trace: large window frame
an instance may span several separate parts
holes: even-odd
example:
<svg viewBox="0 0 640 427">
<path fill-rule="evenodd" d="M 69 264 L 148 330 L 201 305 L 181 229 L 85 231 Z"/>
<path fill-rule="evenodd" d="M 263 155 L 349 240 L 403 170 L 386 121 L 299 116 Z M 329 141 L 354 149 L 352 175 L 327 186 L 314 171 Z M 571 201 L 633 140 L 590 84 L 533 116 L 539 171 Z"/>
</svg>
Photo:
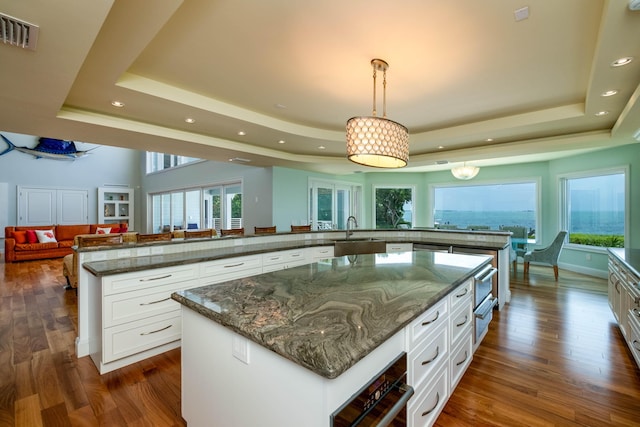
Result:
<svg viewBox="0 0 640 427">
<path fill-rule="evenodd" d="M 599 246 L 583 244 L 571 241 L 571 222 L 570 218 L 571 208 L 571 196 L 569 193 L 569 186 L 571 181 L 581 179 L 602 177 L 610 175 L 624 175 L 624 193 L 623 197 L 624 205 L 624 229 L 623 236 L 625 244 L 629 241 L 630 219 L 630 182 L 629 165 L 622 166 L 577 172 L 558 175 L 559 213 L 559 221 L 560 229 L 568 231 L 567 241 L 564 247 L 595 252 L 606 252 L 607 246 Z"/>
<path fill-rule="evenodd" d="M 430 207 L 427 214 L 427 223 L 431 226 L 435 226 L 436 200 L 436 190 L 439 189 L 468 187 L 483 187 L 528 184 L 534 184 L 534 223 L 534 234 L 528 237 L 528 243 L 534 244 L 540 241 L 540 236 L 543 234 L 541 216 L 541 202 L 542 198 L 541 193 L 541 177 L 524 177 L 517 179 L 492 180 L 482 181 L 477 181 L 469 182 L 469 181 L 450 183 L 438 183 L 429 185 Z M 509 226 L 517 224 L 511 223 L 500 224 L 502 225 Z M 498 230 L 498 228 L 493 228 L 493 230 Z"/>
<path fill-rule="evenodd" d="M 204 159 L 157 152 L 146 152 L 146 173 L 147 175 L 191 164 L 197 162 L 205 161 Z"/>
<path fill-rule="evenodd" d="M 179 189 L 175 189 L 148 194 L 149 220 L 147 227 L 148 231 L 153 233 L 189 229 L 195 229 L 214 228 L 218 231 L 223 228 L 241 228 L 243 224 L 243 205 L 242 201 L 243 187 L 242 180 L 233 181 Z M 216 194 L 219 202 L 214 207 L 214 201 Z M 239 209 L 235 207 L 239 204 Z"/>
<path fill-rule="evenodd" d="M 396 228 L 412 228 L 415 224 L 416 189 L 416 187 L 411 185 L 374 185 L 372 189 L 372 201 L 373 199 L 372 214 L 373 228 L 378 229 L 378 208 L 377 210 L 378 202 L 377 198 L 378 196 L 378 190 L 409 190 L 411 193 L 411 200 L 409 208 L 407 210 L 407 203 L 403 206 L 404 214 L 403 216 L 404 220 L 400 222 Z M 407 222 L 407 212 L 411 213 Z"/>
</svg>

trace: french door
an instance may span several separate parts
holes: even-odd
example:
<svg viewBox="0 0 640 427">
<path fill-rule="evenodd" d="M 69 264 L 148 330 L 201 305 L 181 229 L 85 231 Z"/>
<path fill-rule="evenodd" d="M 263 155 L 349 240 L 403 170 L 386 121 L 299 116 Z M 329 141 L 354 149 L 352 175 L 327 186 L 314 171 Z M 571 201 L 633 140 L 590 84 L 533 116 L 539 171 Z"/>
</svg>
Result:
<svg viewBox="0 0 640 427">
<path fill-rule="evenodd" d="M 347 218 L 352 215 L 359 219 L 360 215 L 361 199 L 362 190 L 360 186 L 343 183 L 324 181 L 315 181 L 310 181 L 309 192 L 310 190 L 310 207 L 309 207 L 312 229 L 317 230 L 338 230 L 345 229 Z"/>
</svg>

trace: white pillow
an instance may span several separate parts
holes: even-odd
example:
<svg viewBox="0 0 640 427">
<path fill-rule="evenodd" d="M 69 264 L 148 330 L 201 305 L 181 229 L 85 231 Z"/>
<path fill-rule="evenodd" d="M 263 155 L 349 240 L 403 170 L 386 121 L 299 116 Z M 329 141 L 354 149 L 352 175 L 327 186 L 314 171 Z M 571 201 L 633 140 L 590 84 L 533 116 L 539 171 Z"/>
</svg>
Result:
<svg viewBox="0 0 640 427">
<path fill-rule="evenodd" d="M 57 242 L 53 230 L 35 230 L 39 243 L 42 243 Z"/>
<path fill-rule="evenodd" d="M 96 234 L 110 234 L 111 230 L 111 228 L 109 227 L 97 227 L 96 230 Z"/>
</svg>

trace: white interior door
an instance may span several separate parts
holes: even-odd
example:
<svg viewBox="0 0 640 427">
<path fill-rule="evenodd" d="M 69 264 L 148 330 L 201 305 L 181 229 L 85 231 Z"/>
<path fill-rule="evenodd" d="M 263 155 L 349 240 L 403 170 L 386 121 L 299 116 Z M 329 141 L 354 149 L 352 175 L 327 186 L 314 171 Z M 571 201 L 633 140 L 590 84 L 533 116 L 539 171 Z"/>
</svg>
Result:
<svg viewBox="0 0 640 427">
<path fill-rule="evenodd" d="M 26 225 L 30 226 L 49 225 L 55 224 L 56 218 L 56 190 L 45 188 L 28 188 L 19 186 L 17 191 L 18 197 L 18 225 L 24 226 Z"/>
<path fill-rule="evenodd" d="M 18 213 L 17 218 L 18 225 L 37 226 L 42 225 L 65 224 L 88 224 L 88 190 L 75 190 L 48 188 L 24 187 L 18 186 L 17 190 L 18 200 Z"/>
<path fill-rule="evenodd" d="M 58 189 L 57 192 L 57 211 L 56 209 L 57 224 L 88 224 L 88 190 L 70 190 Z"/>
</svg>

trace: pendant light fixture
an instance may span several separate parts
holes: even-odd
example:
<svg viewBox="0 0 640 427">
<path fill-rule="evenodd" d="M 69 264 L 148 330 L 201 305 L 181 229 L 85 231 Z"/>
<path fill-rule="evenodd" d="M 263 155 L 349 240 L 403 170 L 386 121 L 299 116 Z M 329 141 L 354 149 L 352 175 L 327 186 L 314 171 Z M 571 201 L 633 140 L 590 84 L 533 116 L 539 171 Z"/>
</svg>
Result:
<svg viewBox="0 0 640 427">
<path fill-rule="evenodd" d="M 386 72 L 389 67 L 388 63 L 380 59 L 372 59 L 371 63 L 373 70 L 373 109 L 372 116 L 360 116 L 349 119 L 346 125 L 347 157 L 352 162 L 367 166 L 383 168 L 400 168 L 407 165 L 409 152 L 409 137 L 407 128 L 397 122 L 386 119 Z M 383 71 L 383 117 L 377 117 L 376 106 L 376 79 L 377 71 Z"/>
<path fill-rule="evenodd" d="M 455 167 L 451 169 L 451 172 L 454 177 L 461 180 L 469 180 L 475 177 L 479 173 L 479 168 L 474 166 L 467 166 L 465 162 L 462 166 Z"/>
</svg>

